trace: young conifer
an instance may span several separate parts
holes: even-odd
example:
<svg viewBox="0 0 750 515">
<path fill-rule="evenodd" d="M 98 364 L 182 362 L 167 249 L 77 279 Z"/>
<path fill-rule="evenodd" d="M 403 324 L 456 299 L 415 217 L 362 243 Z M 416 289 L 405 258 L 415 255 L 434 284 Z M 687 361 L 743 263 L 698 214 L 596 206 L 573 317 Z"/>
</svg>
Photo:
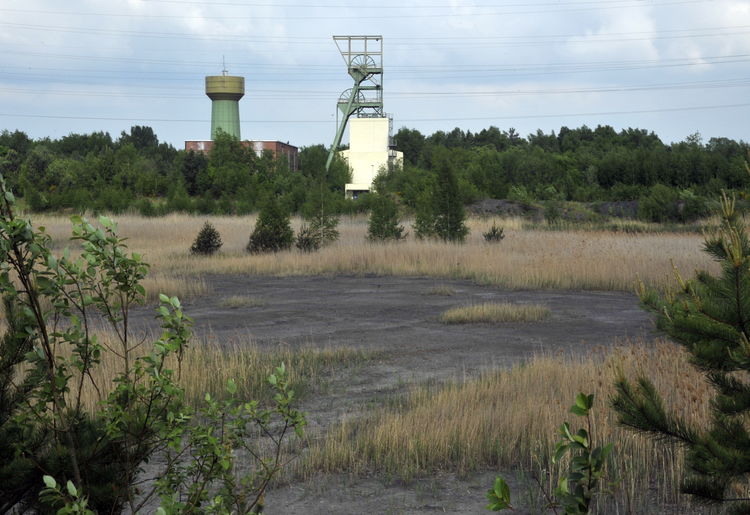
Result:
<svg viewBox="0 0 750 515">
<path fill-rule="evenodd" d="M 210 255 L 218 251 L 223 243 L 219 233 L 210 222 L 206 221 L 197 236 L 190 250 L 192 254 Z"/>
<path fill-rule="evenodd" d="M 684 346 L 690 356 L 691 363 L 701 371 L 715 392 L 709 420 L 699 426 L 694 426 L 675 414 L 667 413 L 653 383 L 645 377 L 640 377 L 635 385 L 623 377 L 616 382 L 617 394 L 612 400 L 621 424 L 661 439 L 668 439 L 683 445 L 686 451 L 686 472 L 681 489 L 703 503 L 727 503 L 728 513 L 750 513 L 750 494 L 747 481 L 750 470 L 750 374 L 750 247 L 747 233 L 732 199 L 724 195 L 721 204 L 721 224 L 716 234 L 706 239 L 705 249 L 721 266 L 721 272 L 717 277 L 701 271 L 691 280 L 684 281 L 678 276 L 679 289 L 664 296 L 641 285 L 641 300 L 658 314 L 658 324 L 673 339 Z"/>
<path fill-rule="evenodd" d="M 371 213 L 368 228 L 368 239 L 372 241 L 383 241 L 392 240 L 397 241 L 407 237 L 404 233 L 404 228 L 399 222 L 398 211 L 398 207 L 395 201 L 388 196 L 376 194 L 373 200 Z"/>
<path fill-rule="evenodd" d="M 444 241 L 460 243 L 464 241 L 469 231 L 465 224 L 465 213 L 458 186 L 457 178 L 450 162 L 446 160 L 439 167 L 436 187 L 433 200 L 435 217 L 434 222 L 434 232 L 437 237 Z"/>
<path fill-rule="evenodd" d="M 251 235 L 246 250 L 251 253 L 276 252 L 289 249 L 294 241 L 294 234 L 291 228 L 289 215 L 284 209 L 275 195 L 271 195 L 261 208 L 255 228 Z"/>
</svg>

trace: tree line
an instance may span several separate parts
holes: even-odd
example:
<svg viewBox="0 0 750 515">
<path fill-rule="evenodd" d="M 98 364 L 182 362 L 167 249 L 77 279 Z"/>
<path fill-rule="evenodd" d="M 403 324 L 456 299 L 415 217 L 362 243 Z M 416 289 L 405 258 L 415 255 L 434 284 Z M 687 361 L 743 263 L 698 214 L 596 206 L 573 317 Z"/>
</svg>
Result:
<svg viewBox="0 0 750 515">
<path fill-rule="evenodd" d="M 592 129 L 586 126 L 546 133 L 540 130 L 524 138 L 513 129 L 503 130 L 493 126 L 474 133 L 457 128 L 425 135 L 414 129 L 401 128 L 395 136 L 396 148 L 404 152 L 404 166 L 382 171 L 375 184 L 379 192 L 395 194 L 405 206 L 416 209 L 420 195 L 434 187 L 441 169 L 448 168 L 455 174 L 461 201 L 467 204 L 484 198 L 508 199 L 524 202 L 547 201 L 651 201 L 659 205 L 686 202 L 699 206 L 704 198 L 715 198 L 721 190 L 740 190 L 750 186 L 743 164 L 750 148 L 747 142 L 723 138 L 711 138 L 705 143 L 698 132 L 677 143 L 664 144 L 654 132 L 631 128 L 618 131 L 606 125 Z M 211 154 L 181 151 L 159 140 L 150 127 L 135 126 L 115 140 L 108 133 L 72 134 L 56 139 L 33 140 L 21 131 L 0 133 L 0 171 L 32 211 L 71 209 L 116 212 L 133 208 L 148 216 L 173 211 L 225 214 L 255 211 L 268 195 L 280 196 L 288 211 L 310 214 L 324 202 L 329 210 L 340 213 L 369 209 L 368 200 L 344 201 L 343 185 L 350 180 L 346 164 L 337 159 L 329 172 L 325 171 L 326 149 L 322 144 L 301 148 L 299 171 L 290 170 L 285 160 L 276 160 L 269 151 L 260 156 L 229 136 L 220 135 Z"/>
</svg>

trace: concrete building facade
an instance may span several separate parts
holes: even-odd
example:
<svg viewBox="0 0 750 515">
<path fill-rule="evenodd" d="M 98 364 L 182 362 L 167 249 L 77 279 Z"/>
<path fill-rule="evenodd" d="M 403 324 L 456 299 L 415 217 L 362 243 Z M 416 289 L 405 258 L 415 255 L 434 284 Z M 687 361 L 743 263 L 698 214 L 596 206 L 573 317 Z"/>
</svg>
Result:
<svg viewBox="0 0 750 515">
<path fill-rule="evenodd" d="M 390 120 L 385 117 L 360 117 L 349 120 L 349 136 L 350 146 L 348 150 L 341 151 L 341 155 L 348 162 L 352 175 L 352 183 L 345 184 L 345 193 L 348 198 L 356 198 L 359 194 L 371 191 L 373 181 L 379 172 L 391 166 L 403 166 L 403 152 L 392 149 L 390 142 Z"/>
</svg>

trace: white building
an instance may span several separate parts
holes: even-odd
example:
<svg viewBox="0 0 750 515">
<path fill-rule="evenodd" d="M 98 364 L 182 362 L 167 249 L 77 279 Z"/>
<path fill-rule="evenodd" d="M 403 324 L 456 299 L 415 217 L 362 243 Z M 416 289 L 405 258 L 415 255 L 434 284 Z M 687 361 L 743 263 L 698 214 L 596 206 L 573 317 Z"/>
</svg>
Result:
<svg viewBox="0 0 750 515">
<path fill-rule="evenodd" d="M 364 118 L 350 118 L 349 125 L 350 144 L 348 150 L 341 151 L 341 155 L 346 159 L 352 172 L 352 183 L 345 184 L 345 193 L 347 198 L 356 198 L 358 194 L 371 191 L 373 181 L 381 169 L 385 169 L 389 166 L 403 166 L 403 152 L 390 149 L 390 120 L 385 117 Z"/>
</svg>

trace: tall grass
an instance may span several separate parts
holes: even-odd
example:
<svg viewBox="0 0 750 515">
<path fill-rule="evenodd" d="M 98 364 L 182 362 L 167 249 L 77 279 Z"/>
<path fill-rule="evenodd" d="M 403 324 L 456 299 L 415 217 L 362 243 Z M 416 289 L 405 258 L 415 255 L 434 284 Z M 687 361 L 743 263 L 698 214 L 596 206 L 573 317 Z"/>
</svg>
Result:
<svg viewBox="0 0 750 515">
<path fill-rule="evenodd" d="M 266 255 L 248 255 L 244 250 L 256 217 L 204 217 L 181 215 L 170 215 L 162 218 L 123 216 L 117 218 L 122 236 L 128 237 L 131 249 L 143 253 L 157 277 L 172 278 L 174 283 L 164 285 L 164 293 L 181 296 L 198 294 L 205 290 L 205 284 L 195 283 L 193 277 L 213 273 L 261 275 L 379 274 L 384 275 L 411 275 L 469 279 L 482 283 L 514 288 L 529 288 L 631 290 L 637 275 L 650 285 L 661 285 L 671 280 L 672 263 L 687 275 L 697 268 L 715 269 L 714 265 L 702 250 L 703 236 L 693 233 L 630 233 L 621 231 L 573 229 L 554 231 L 525 227 L 522 219 L 469 219 L 471 232 L 465 245 L 410 239 L 404 242 L 374 243 L 366 241 L 367 221 L 364 217 L 344 218 L 339 227 L 341 237 L 337 242 L 314 253 L 305 253 L 295 250 Z M 208 257 L 190 255 L 189 248 L 206 218 L 220 231 L 224 245 L 218 254 Z M 39 216 L 35 222 L 46 227 L 61 247 L 70 225 L 64 217 Z M 507 237 L 499 244 L 488 245 L 481 236 L 494 223 L 503 227 Z M 293 219 L 293 227 L 299 229 L 302 220 Z"/>
<path fill-rule="evenodd" d="M 544 320 L 550 316 L 550 310 L 545 306 L 533 304 L 493 303 L 489 302 L 453 308 L 442 313 L 439 318 L 441 322 L 448 324 L 481 323 L 526 322 Z"/>
<path fill-rule="evenodd" d="M 681 452 L 669 445 L 658 444 L 617 426 L 614 413 L 607 407 L 615 377 L 621 372 L 631 378 L 642 372 L 655 380 L 657 387 L 664 395 L 667 409 L 675 411 L 690 423 L 700 424 L 708 416 L 710 391 L 702 376 L 688 365 L 684 351 L 673 344 L 661 343 L 652 348 L 634 344 L 608 353 L 593 353 L 580 358 L 540 357 L 506 371 L 487 372 L 477 379 L 437 388 L 420 388 L 408 395 L 401 403 L 379 410 L 367 419 L 341 422 L 321 440 L 312 443 L 305 460 L 296 471 L 304 477 L 320 472 L 338 472 L 361 473 L 379 471 L 408 480 L 416 476 L 447 470 L 463 474 L 480 469 L 518 467 L 535 472 L 548 485 L 554 483 L 560 471 L 551 465 L 550 456 L 559 437 L 557 429 L 565 419 L 577 427 L 576 417 L 567 411 L 578 392 L 594 393 L 596 397 L 593 413 L 593 432 L 596 443 L 614 442 L 615 449 L 609 471 L 617 482 L 613 504 L 630 512 L 644 513 L 650 503 L 671 504 L 686 502 L 677 491 L 684 461 Z"/>
<path fill-rule="evenodd" d="M 286 365 L 291 386 L 299 398 L 309 391 L 325 384 L 336 370 L 361 364 L 372 357 L 373 353 L 347 347 L 316 348 L 307 346 L 294 348 L 286 345 L 279 345 L 270 349 L 263 349 L 248 341 L 235 340 L 222 345 L 211 343 L 193 342 L 184 352 L 180 363 L 173 354 L 166 367 L 178 372 L 178 384 L 184 388 L 187 402 L 194 406 L 202 404 L 206 392 L 216 399 L 226 396 L 227 381 L 232 378 L 237 386 L 237 394 L 240 399 L 269 401 L 271 392 L 266 378 L 282 363 Z M 102 362 L 93 370 L 90 380 L 85 380 L 82 405 L 93 412 L 99 404 L 114 388 L 114 379 L 123 372 L 124 362 L 111 352 L 102 352 Z M 98 335 L 98 341 L 109 347 L 118 348 L 113 335 L 103 332 Z M 148 345 L 142 345 L 134 353 L 133 357 L 147 353 Z M 64 349 L 60 355 L 69 355 L 70 349 Z M 74 385 L 70 395 L 74 396 L 78 393 Z"/>
</svg>

